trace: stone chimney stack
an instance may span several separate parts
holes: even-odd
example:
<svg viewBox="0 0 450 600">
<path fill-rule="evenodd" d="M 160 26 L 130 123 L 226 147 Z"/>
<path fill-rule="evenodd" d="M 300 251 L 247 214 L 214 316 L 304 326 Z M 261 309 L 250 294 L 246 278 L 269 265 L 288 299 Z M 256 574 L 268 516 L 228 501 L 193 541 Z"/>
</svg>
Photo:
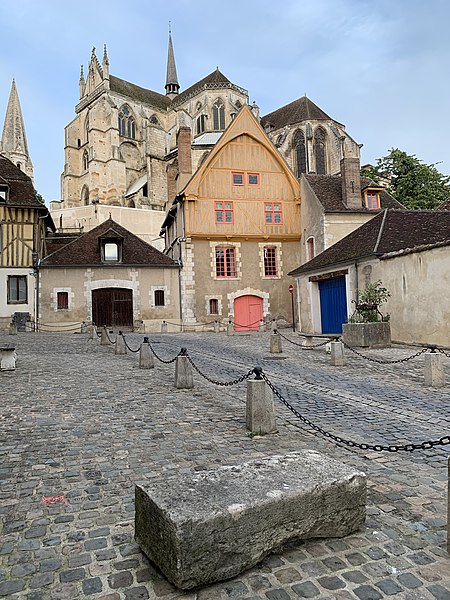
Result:
<svg viewBox="0 0 450 600">
<path fill-rule="evenodd" d="M 191 129 L 183 126 L 179 128 L 177 136 L 178 154 L 178 168 L 179 172 L 177 188 L 178 192 L 183 189 L 192 174 L 192 165 L 191 142 Z"/>
<path fill-rule="evenodd" d="M 361 188 L 360 169 L 360 162 L 359 158 L 345 157 L 341 159 L 340 165 L 342 194 L 342 199 L 344 204 L 348 209 L 355 210 L 361 210 L 362 206 Z"/>
</svg>

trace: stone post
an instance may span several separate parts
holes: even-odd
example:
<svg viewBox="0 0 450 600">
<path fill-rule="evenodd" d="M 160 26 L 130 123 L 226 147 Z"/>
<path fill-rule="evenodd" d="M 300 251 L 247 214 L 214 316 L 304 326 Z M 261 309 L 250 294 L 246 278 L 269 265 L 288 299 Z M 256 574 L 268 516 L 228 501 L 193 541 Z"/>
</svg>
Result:
<svg viewBox="0 0 450 600">
<path fill-rule="evenodd" d="M 424 354 L 425 359 L 424 372 L 424 382 L 426 386 L 437 387 L 441 387 L 445 385 L 445 377 L 442 364 L 442 355 L 438 353 L 433 348 Z"/>
<path fill-rule="evenodd" d="M 214 333 L 219 333 L 220 331 L 220 324 L 216 319 L 214 322 Z"/>
<path fill-rule="evenodd" d="M 261 376 L 261 367 L 255 367 L 255 379 L 247 381 L 246 423 L 247 430 L 252 433 L 261 435 L 264 434 L 277 432 L 275 421 L 275 416 L 272 391 Z"/>
<path fill-rule="evenodd" d="M 448 481 L 447 508 L 447 551 L 450 555 L 450 456 L 448 459 Z"/>
<path fill-rule="evenodd" d="M 94 324 L 92 322 L 88 327 L 89 335 L 88 339 L 91 340 L 95 340 L 96 336 L 97 338 L 96 332 L 96 328 Z"/>
<path fill-rule="evenodd" d="M 271 333 L 270 338 L 270 353 L 282 353 L 282 344 L 281 337 L 278 331 L 276 330 L 275 330 Z"/>
<path fill-rule="evenodd" d="M 265 330 L 265 324 L 263 319 L 262 318 L 259 322 L 259 324 L 258 328 L 259 332 L 264 332 Z"/>
<path fill-rule="evenodd" d="M 272 331 L 276 331 L 277 330 L 277 326 L 276 321 L 275 319 L 272 319 L 271 325 L 271 329 Z"/>
<path fill-rule="evenodd" d="M 232 336 L 234 332 L 234 330 L 233 323 L 230 321 L 228 321 L 227 328 L 227 336 Z"/>
<path fill-rule="evenodd" d="M 167 333 L 168 331 L 168 325 L 166 321 L 164 320 L 163 319 L 161 326 L 161 333 Z"/>
<path fill-rule="evenodd" d="M 101 345 L 104 346 L 109 346 L 110 344 L 108 336 L 108 334 L 106 326 L 105 325 L 102 329 L 101 334 Z"/>
<path fill-rule="evenodd" d="M 313 345 L 313 336 L 311 335 L 306 334 L 305 337 L 304 342 L 304 346 L 307 347 L 312 347 Z"/>
<path fill-rule="evenodd" d="M 344 346 L 342 342 L 338 341 L 331 341 L 331 363 L 329 363 L 333 366 L 346 366 L 346 361 L 344 351 Z"/>
<path fill-rule="evenodd" d="M 154 358 L 149 345 L 148 337 L 144 337 L 143 343 L 141 344 L 139 356 L 139 368 L 144 369 L 150 369 L 154 368 Z"/>
<path fill-rule="evenodd" d="M 176 358 L 175 367 L 175 387 L 178 389 L 192 389 L 194 386 L 192 368 L 187 356 L 186 357 L 187 352 L 186 348 L 181 348 L 181 354 Z"/>
<path fill-rule="evenodd" d="M 127 354 L 127 350 L 124 337 L 122 332 L 120 331 L 119 331 L 116 337 L 115 348 L 115 354 L 118 355 L 125 355 Z"/>
<path fill-rule="evenodd" d="M 87 333 L 88 329 L 88 327 L 85 321 L 84 320 L 81 324 L 81 329 L 80 333 L 83 334 Z"/>
<path fill-rule="evenodd" d="M 11 322 L 9 326 L 9 335 L 17 335 L 17 327 L 15 322 Z"/>
</svg>

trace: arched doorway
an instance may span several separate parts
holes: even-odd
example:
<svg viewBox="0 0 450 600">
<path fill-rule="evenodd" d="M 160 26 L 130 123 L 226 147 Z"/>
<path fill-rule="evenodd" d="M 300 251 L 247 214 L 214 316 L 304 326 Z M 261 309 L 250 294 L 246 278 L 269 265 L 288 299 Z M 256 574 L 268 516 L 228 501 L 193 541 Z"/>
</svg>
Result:
<svg viewBox="0 0 450 600">
<path fill-rule="evenodd" d="M 92 309 L 93 321 L 96 326 L 129 327 L 133 327 L 133 309 L 132 290 L 123 288 L 101 288 L 92 291 Z"/>
<path fill-rule="evenodd" d="M 263 299 L 257 296 L 251 295 L 244 295 L 236 298 L 234 301 L 234 311 L 235 331 L 257 331 L 259 327 L 259 322 L 263 317 Z"/>
</svg>

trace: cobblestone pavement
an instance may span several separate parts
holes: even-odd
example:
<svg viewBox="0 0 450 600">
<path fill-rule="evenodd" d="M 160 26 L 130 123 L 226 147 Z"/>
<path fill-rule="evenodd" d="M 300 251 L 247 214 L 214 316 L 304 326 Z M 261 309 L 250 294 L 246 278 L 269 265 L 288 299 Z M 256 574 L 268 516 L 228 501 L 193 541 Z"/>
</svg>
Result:
<svg viewBox="0 0 450 600">
<path fill-rule="evenodd" d="M 390 596 L 407 600 L 450 600 L 450 558 L 446 551 L 447 523 L 447 464 L 449 445 L 415 452 L 377 453 L 337 445 L 305 426 L 280 403 L 276 402 L 278 434 L 250 438 L 245 431 L 245 382 L 230 387 L 213 385 L 194 371 L 195 389 L 187 391 L 174 389 L 174 365 L 157 362 L 154 370 L 139 369 L 137 352 L 122 356 L 84 334 L 22 334 L 14 337 L 0 334 L 0 343 L 15 343 L 18 355 L 16 372 L 0 372 L 0 535 L 0 598 L 35 600 L 89 598 L 107 600 L 161 599 L 166 600 L 295 600 L 299 598 L 374 600 Z M 345 538 L 290 543 L 265 559 L 258 566 L 228 581 L 189 592 L 178 592 L 145 557 L 133 540 L 134 482 L 210 467 L 310 447 L 368 473 L 368 509 L 365 529 Z M 269 332 L 228 337 L 222 333 L 150 335 L 152 346 L 161 358 L 172 359 L 184 345 L 200 371 L 221 382 L 234 379 L 259 364 L 279 391 L 307 418 L 336 434 L 360 442 L 395 444 L 433 440 L 450 434 L 450 396 L 448 388 L 435 389 L 423 386 L 423 356 L 396 365 L 372 363 L 347 351 L 347 367 L 333 367 L 323 347 L 306 351 L 283 339 L 283 355 L 269 355 Z M 366 353 L 381 360 L 397 359 L 415 354 L 417 347 L 395 347 Z M 137 350 L 144 336 L 126 335 L 130 348 Z M 450 358 L 443 357 L 448 382 L 450 379 Z M 292 333 L 283 333 L 297 344 L 302 339 Z"/>
</svg>

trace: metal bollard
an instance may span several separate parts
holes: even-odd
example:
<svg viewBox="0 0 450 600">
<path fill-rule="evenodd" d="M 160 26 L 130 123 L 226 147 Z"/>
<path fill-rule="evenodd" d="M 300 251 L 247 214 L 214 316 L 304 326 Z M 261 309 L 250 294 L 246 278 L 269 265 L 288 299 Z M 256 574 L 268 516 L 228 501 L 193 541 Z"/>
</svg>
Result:
<svg viewBox="0 0 450 600">
<path fill-rule="evenodd" d="M 282 344 L 281 337 L 278 331 L 276 329 L 271 333 L 270 338 L 270 353 L 282 353 Z"/>
<path fill-rule="evenodd" d="M 233 323 L 230 321 L 228 321 L 227 328 L 227 336 L 232 336 L 234 333 Z"/>
<path fill-rule="evenodd" d="M 256 379 L 247 381 L 246 421 L 246 428 L 252 433 L 261 435 L 269 433 L 276 433 L 277 431 L 275 420 L 275 415 L 272 391 L 264 380 L 261 375 L 262 367 L 255 367 L 254 371 Z"/>
<path fill-rule="evenodd" d="M 346 361 L 344 351 L 344 346 L 342 342 L 338 341 L 331 341 L 331 366 L 346 366 Z"/>
<path fill-rule="evenodd" d="M 102 329 L 101 336 L 101 345 L 104 346 L 109 346 L 110 344 L 108 336 L 108 334 L 106 326 L 105 325 Z"/>
<path fill-rule="evenodd" d="M 187 352 L 186 348 L 181 348 L 181 354 L 176 358 L 175 367 L 175 387 L 178 389 L 192 389 L 194 386 L 192 368 L 187 356 Z"/>
<path fill-rule="evenodd" d="M 220 324 L 216 319 L 214 322 L 214 333 L 219 333 L 220 331 Z"/>
<path fill-rule="evenodd" d="M 424 370 L 424 382 L 426 386 L 437 387 L 443 387 L 445 384 L 445 376 L 442 364 L 442 355 L 436 352 L 436 348 L 430 346 L 430 351 L 424 354 L 425 361 Z"/>
<path fill-rule="evenodd" d="M 168 325 L 166 321 L 164 319 L 161 324 L 161 333 L 167 333 L 168 331 Z"/>
<path fill-rule="evenodd" d="M 127 354 L 127 350 L 124 337 L 122 331 L 119 331 L 116 337 L 115 348 L 115 354 L 118 355 L 125 355 Z"/>
<path fill-rule="evenodd" d="M 149 338 L 145 336 L 142 344 L 141 344 L 139 356 L 139 368 L 144 369 L 150 369 L 154 368 L 154 358 L 149 345 Z"/>
</svg>

